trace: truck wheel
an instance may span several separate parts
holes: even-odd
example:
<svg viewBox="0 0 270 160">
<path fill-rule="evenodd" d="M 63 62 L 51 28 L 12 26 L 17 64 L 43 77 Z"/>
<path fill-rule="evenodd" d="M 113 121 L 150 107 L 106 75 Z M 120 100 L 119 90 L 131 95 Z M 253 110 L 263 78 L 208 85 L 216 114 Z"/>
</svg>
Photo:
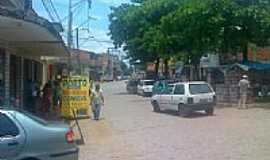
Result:
<svg viewBox="0 0 270 160">
<path fill-rule="evenodd" d="M 214 108 L 209 108 L 205 110 L 206 114 L 212 116 L 214 113 Z"/>
<path fill-rule="evenodd" d="M 155 112 L 160 112 L 160 108 L 158 102 L 157 101 L 153 101 L 152 104 L 154 113 Z"/>
<path fill-rule="evenodd" d="M 178 107 L 178 115 L 182 117 L 188 117 L 189 116 L 191 111 L 190 110 L 190 109 L 186 107 L 182 104 L 179 104 Z"/>
</svg>

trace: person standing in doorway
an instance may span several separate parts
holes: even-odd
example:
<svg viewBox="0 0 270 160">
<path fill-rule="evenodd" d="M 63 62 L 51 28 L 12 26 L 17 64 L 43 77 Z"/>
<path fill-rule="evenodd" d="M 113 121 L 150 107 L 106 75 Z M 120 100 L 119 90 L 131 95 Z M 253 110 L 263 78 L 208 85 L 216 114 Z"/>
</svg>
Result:
<svg viewBox="0 0 270 160">
<path fill-rule="evenodd" d="M 53 92 L 53 102 L 54 110 L 58 116 L 60 113 L 60 109 L 61 95 L 62 95 L 61 92 L 61 87 L 58 81 L 54 81 Z"/>
<path fill-rule="evenodd" d="M 241 80 L 239 82 L 240 93 L 240 97 L 239 102 L 238 109 L 246 109 L 248 108 L 246 103 L 247 103 L 248 90 L 250 86 L 250 82 L 248 81 L 248 77 L 247 75 L 243 75 Z"/>
<path fill-rule="evenodd" d="M 92 111 L 94 116 L 94 120 L 99 120 L 100 113 L 101 109 L 101 106 L 105 105 L 104 104 L 104 97 L 99 84 L 96 84 L 95 86 L 95 90 L 92 94 Z"/>
<path fill-rule="evenodd" d="M 50 117 L 49 116 L 50 111 L 52 107 L 52 94 L 53 96 L 52 86 L 51 82 L 47 82 L 49 83 L 46 83 L 43 89 L 42 104 L 42 111 L 45 115 L 46 118 Z"/>
</svg>

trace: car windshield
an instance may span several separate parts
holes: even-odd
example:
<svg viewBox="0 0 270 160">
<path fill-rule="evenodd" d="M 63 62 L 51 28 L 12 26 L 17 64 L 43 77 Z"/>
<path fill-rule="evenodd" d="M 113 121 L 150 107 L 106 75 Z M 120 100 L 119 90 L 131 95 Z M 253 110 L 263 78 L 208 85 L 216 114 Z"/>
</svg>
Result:
<svg viewBox="0 0 270 160">
<path fill-rule="evenodd" d="M 155 81 L 146 81 L 145 80 L 144 85 L 154 85 Z"/>
<path fill-rule="evenodd" d="M 208 84 L 191 84 L 189 85 L 190 93 L 193 94 L 198 94 L 207 93 L 211 93 L 212 91 Z"/>
</svg>

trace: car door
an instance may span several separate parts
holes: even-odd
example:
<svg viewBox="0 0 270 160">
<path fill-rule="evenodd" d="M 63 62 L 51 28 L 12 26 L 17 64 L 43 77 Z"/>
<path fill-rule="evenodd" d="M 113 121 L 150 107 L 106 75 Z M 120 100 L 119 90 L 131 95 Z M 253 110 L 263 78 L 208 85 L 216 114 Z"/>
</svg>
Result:
<svg viewBox="0 0 270 160">
<path fill-rule="evenodd" d="M 172 94 L 174 86 L 173 86 L 170 88 L 165 89 L 161 95 L 160 94 L 160 98 L 161 108 L 167 110 L 165 109 L 169 110 L 171 109 L 170 106 L 171 101 L 172 97 Z"/>
<path fill-rule="evenodd" d="M 20 153 L 22 148 L 24 144 L 25 136 L 23 130 L 21 130 L 22 128 L 18 125 L 19 124 L 13 121 L 16 119 L 12 119 L 5 114 L 0 112 L 0 159 L 8 159 L 16 157 Z"/>
<path fill-rule="evenodd" d="M 185 85 L 183 84 L 177 84 L 174 89 L 170 105 L 170 108 L 173 110 L 178 110 L 178 105 L 180 104 L 184 104 L 184 97 L 186 92 L 185 91 Z"/>
<path fill-rule="evenodd" d="M 169 106 L 171 99 L 172 94 L 168 93 L 163 93 L 165 94 L 161 94 L 160 97 L 160 102 L 159 102 L 161 109 L 166 109 L 164 110 L 169 109 Z"/>
<path fill-rule="evenodd" d="M 143 82 L 141 80 L 138 85 L 138 93 L 140 94 L 144 93 L 142 91 L 143 86 Z"/>
</svg>

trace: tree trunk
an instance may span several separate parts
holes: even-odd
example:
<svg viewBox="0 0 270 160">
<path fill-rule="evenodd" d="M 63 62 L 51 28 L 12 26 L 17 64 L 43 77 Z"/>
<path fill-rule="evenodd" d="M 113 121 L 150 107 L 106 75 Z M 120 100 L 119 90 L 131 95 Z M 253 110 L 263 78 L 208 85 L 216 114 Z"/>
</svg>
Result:
<svg viewBox="0 0 270 160">
<path fill-rule="evenodd" d="M 194 80 L 197 80 L 195 81 L 200 80 L 199 75 L 200 70 L 199 67 L 200 69 L 199 64 L 194 64 Z"/>
<path fill-rule="evenodd" d="M 191 67 L 192 65 L 191 69 L 192 71 L 192 75 L 191 80 L 195 81 L 198 80 L 199 80 L 200 65 L 200 58 L 195 58 L 192 60 L 192 63 Z"/>
<path fill-rule="evenodd" d="M 247 62 L 248 60 L 248 45 L 246 42 L 243 47 L 243 62 Z"/>
<path fill-rule="evenodd" d="M 164 65 L 165 68 L 164 73 L 165 78 L 168 79 L 169 77 L 169 63 L 168 65 L 169 61 L 168 59 L 165 59 L 164 63 L 165 67 Z"/>
<path fill-rule="evenodd" d="M 155 78 L 157 79 L 159 77 L 158 72 L 159 74 L 159 70 L 160 58 L 157 58 L 155 64 Z"/>
</svg>

